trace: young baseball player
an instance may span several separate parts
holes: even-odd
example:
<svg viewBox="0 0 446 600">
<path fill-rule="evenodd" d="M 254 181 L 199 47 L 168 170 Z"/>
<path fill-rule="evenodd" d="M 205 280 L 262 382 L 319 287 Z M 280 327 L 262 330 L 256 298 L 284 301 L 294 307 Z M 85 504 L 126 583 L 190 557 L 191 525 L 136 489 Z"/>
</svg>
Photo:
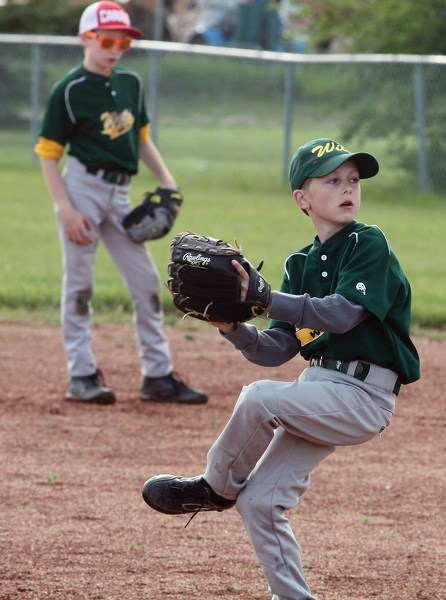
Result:
<svg viewBox="0 0 446 600">
<path fill-rule="evenodd" d="M 308 487 L 312 470 L 339 446 L 360 444 L 372 439 L 390 424 L 401 384 L 411 383 L 419 378 L 419 357 L 410 337 L 411 289 L 400 265 L 381 228 L 356 221 L 361 201 L 360 179 L 376 176 L 379 168 L 376 158 L 366 152 L 352 153 L 332 139 L 318 139 L 301 146 L 291 161 L 290 180 L 293 197 L 297 205 L 312 221 L 317 234 L 313 241 L 287 258 L 280 291 L 272 291 L 268 312 L 271 321 L 268 329 L 260 331 L 252 324 L 214 323 L 225 337 L 251 362 L 267 367 L 283 364 L 299 354 L 310 363 L 297 380 L 284 382 L 265 380 L 257 381 L 243 388 L 230 419 L 209 452 L 204 474 L 193 478 L 159 475 L 146 480 L 142 491 L 144 499 L 151 507 L 161 512 L 175 514 L 212 510 L 220 511 L 236 505 L 263 570 L 274 600 L 292 600 L 315 599 L 304 576 L 300 549 L 284 512 L 295 506 Z M 249 277 L 237 261 L 232 261 L 242 280 L 241 300 L 246 299 Z"/>
<path fill-rule="evenodd" d="M 80 19 L 79 34 L 84 53 L 83 64 L 72 70 L 54 86 L 49 98 L 36 151 L 40 158 L 44 177 L 55 205 L 63 257 L 62 326 L 69 378 L 66 400 L 87 403 L 109 404 L 115 402 L 115 394 L 104 382 L 91 347 L 91 316 L 90 301 L 93 295 L 95 254 L 99 241 L 103 242 L 119 270 L 131 294 L 142 369 L 141 399 L 145 400 L 184 403 L 204 403 L 208 399 L 203 392 L 189 387 L 174 375 L 170 351 L 163 330 L 164 319 L 160 299 L 159 274 L 146 247 L 130 240 L 122 226 L 122 220 L 130 210 L 129 189 L 131 178 L 137 173 L 139 158 L 147 166 L 163 188 L 177 189 L 177 184 L 149 135 L 149 121 L 146 111 L 143 84 L 138 74 L 116 66 L 123 54 L 130 48 L 133 38 L 141 37 L 142 32 L 131 26 L 129 16 L 122 6 L 113 2 L 101 1 L 87 6 Z M 59 168 L 59 162 L 68 144 L 68 158 L 62 175 Z"/>
</svg>

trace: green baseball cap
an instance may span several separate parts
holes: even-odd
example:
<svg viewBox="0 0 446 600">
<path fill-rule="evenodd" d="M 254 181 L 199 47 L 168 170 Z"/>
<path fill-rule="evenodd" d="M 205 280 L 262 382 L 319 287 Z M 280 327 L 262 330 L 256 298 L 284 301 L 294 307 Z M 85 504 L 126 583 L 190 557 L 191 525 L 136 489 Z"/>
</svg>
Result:
<svg viewBox="0 0 446 600">
<path fill-rule="evenodd" d="M 379 165 L 375 157 L 370 154 L 362 152 L 351 153 L 340 144 L 332 139 L 324 138 L 310 141 L 298 148 L 291 161 L 289 172 L 289 178 L 292 191 L 296 189 L 301 189 L 304 182 L 308 177 L 321 177 L 330 173 L 335 170 L 345 162 L 349 160 L 353 160 L 357 167 L 361 179 L 370 178 L 376 175 L 379 170 Z"/>
</svg>

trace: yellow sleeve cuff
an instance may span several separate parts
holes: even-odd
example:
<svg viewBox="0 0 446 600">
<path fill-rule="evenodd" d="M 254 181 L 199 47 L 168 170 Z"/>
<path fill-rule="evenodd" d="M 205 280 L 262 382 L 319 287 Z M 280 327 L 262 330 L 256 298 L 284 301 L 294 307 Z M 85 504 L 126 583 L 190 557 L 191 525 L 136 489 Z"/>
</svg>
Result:
<svg viewBox="0 0 446 600">
<path fill-rule="evenodd" d="M 63 156 L 64 150 L 64 146 L 61 144 L 53 140 L 44 137 L 40 137 L 38 143 L 35 147 L 34 150 L 38 156 L 42 159 L 52 159 L 59 160 Z"/>
<path fill-rule="evenodd" d="M 142 127 L 141 127 L 140 131 L 139 140 L 141 145 L 142 145 L 150 141 L 150 125 L 148 124 Z"/>
</svg>

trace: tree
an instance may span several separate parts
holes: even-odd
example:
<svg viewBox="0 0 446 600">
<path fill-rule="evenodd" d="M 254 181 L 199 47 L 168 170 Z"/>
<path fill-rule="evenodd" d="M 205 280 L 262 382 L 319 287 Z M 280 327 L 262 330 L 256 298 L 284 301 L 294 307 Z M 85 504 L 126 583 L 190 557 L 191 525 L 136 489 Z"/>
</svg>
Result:
<svg viewBox="0 0 446 600">
<path fill-rule="evenodd" d="M 7 33 L 67 35 L 77 35 L 79 21 L 82 11 L 94 0 L 85 0 L 74 2 L 67 0 L 29 0 L 25 3 L 16 4 L 10 1 L 0 8 L 0 31 Z M 133 24 L 142 29 L 146 37 L 150 40 L 153 27 L 153 14 L 152 3 L 145 0 L 130 0 L 124 4 L 131 17 Z M 166 7 L 169 3 L 165 0 Z"/>
<path fill-rule="evenodd" d="M 0 31 L 8 33 L 41 34 L 70 35 L 77 35 L 78 23 L 82 11 L 89 2 L 82 5 L 78 3 L 74 5 L 66 0 L 29 0 L 28 4 L 13 4 L 9 3 L 0 8 Z"/>
<path fill-rule="evenodd" d="M 446 54 L 446 0 L 348 0 L 305 0 L 301 2 L 294 1 L 300 5 L 302 14 L 308 19 L 310 45 L 315 49 L 335 49 L 342 52 L 400 54 Z M 414 112 L 402 110 L 403 106 L 410 106 L 414 95 L 412 67 L 406 67 L 406 77 L 396 84 L 396 72 L 390 68 L 361 70 L 361 74 L 344 83 L 350 91 L 351 102 L 348 113 L 348 120 L 342 128 L 342 140 L 350 141 L 355 135 L 384 140 L 391 149 L 397 140 L 399 151 L 395 156 L 395 162 L 408 172 L 416 173 L 419 148 Z M 446 174 L 446 86 L 440 85 L 444 78 L 444 66 L 423 67 L 423 80 L 425 91 L 424 115 L 425 121 L 426 151 L 431 189 L 443 193 Z"/>
<path fill-rule="evenodd" d="M 338 40 L 344 51 L 378 53 L 446 54 L 446 4 L 444 0 L 326 0 L 293 0 L 293 4 L 300 5 L 301 14 L 309 19 L 309 34 L 312 45 L 316 48 L 326 45 L 328 41 Z"/>
</svg>

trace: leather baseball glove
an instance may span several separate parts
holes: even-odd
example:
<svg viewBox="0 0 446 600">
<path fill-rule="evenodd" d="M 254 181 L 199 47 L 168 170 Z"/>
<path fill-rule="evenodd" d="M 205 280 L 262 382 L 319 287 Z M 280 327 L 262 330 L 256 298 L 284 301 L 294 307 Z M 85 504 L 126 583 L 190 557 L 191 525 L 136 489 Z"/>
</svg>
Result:
<svg viewBox="0 0 446 600">
<path fill-rule="evenodd" d="M 124 219 L 122 223 L 127 233 L 134 242 L 139 243 L 158 239 L 166 235 L 171 230 L 177 214 L 178 208 L 183 203 L 183 196 L 180 191 L 166 188 L 157 187 L 154 192 L 147 192 L 144 197 L 142 203 L 135 207 Z"/>
<path fill-rule="evenodd" d="M 259 273 L 244 257 L 240 249 L 221 240 L 188 232 L 176 234 L 171 243 L 171 261 L 168 267 L 169 278 L 167 285 L 173 296 L 173 303 L 180 311 L 195 318 L 206 321 L 231 323 L 247 321 L 263 314 L 267 309 L 271 294 L 271 287 Z M 241 301 L 241 278 L 230 262 L 235 259 L 242 265 L 249 275 L 249 287 L 245 301 Z"/>
</svg>

